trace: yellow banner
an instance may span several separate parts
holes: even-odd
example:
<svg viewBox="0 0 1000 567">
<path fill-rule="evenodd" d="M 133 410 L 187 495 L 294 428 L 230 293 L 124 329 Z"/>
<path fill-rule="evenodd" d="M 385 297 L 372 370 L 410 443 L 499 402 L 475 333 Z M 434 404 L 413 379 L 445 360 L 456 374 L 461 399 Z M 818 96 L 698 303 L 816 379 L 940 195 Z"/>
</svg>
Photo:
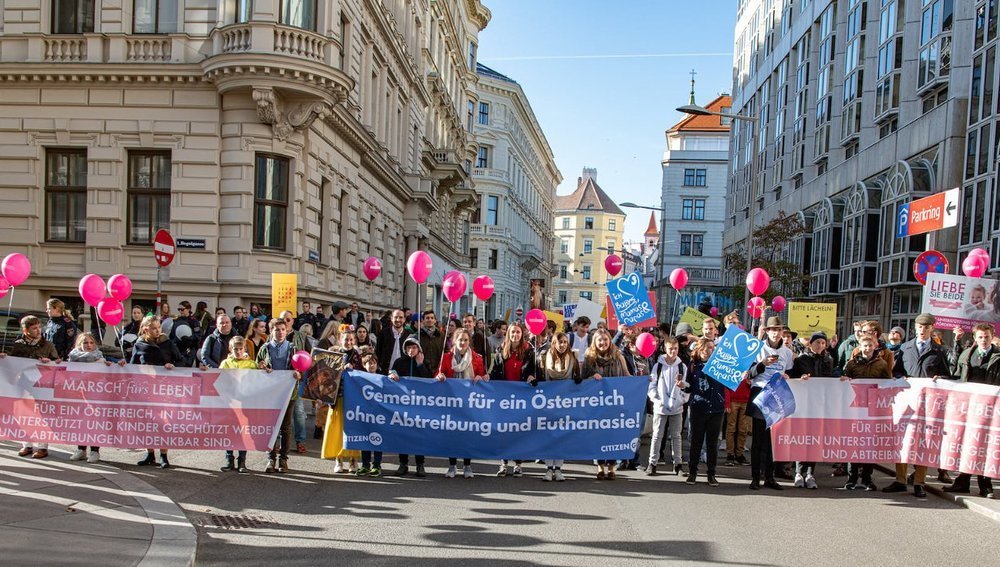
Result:
<svg viewBox="0 0 1000 567">
<path fill-rule="evenodd" d="M 293 315 L 297 315 L 297 274 L 279 273 L 272 273 L 272 309 L 271 313 L 273 317 L 277 317 L 282 311 L 290 311 Z"/>
<path fill-rule="evenodd" d="M 709 316 L 704 314 L 697 310 L 687 306 L 680 319 L 680 322 L 690 324 L 696 335 L 701 335 L 704 321 L 708 319 L 716 320 L 717 325 L 719 321 Z"/>
<path fill-rule="evenodd" d="M 563 326 L 564 317 L 562 314 L 550 311 L 544 311 L 547 319 L 555 322 L 556 326 L 557 332 L 562 332 Z"/>
<path fill-rule="evenodd" d="M 788 325 L 791 330 L 801 336 L 809 337 L 814 333 L 821 331 L 831 337 L 836 333 L 837 304 L 833 303 L 788 302 Z"/>
</svg>

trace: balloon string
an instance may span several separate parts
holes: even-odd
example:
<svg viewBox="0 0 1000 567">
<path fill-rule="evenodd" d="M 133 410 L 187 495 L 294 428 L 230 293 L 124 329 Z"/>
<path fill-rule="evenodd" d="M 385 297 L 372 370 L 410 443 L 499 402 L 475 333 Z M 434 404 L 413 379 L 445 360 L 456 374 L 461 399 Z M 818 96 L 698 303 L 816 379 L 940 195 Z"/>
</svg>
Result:
<svg viewBox="0 0 1000 567">
<path fill-rule="evenodd" d="M 101 319 L 98 312 L 96 308 L 93 308 L 94 317 L 97 319 L 96 326 L 100 343 L 103 345 L 103 332 L 101 324 Z"/>
<path fill-rule="evenodd" d="M 10 294 L 8 310 L 8 316 L 10 316 L 12 312 L 12 305 L 15 288 L 14 286 L 10 286 Z M 8 324 L 4 326 L 3 335 L 3 344 L 6 345 L 7 341 L 7 328 L 9 325 L 9 321 Z"/>
</svg>

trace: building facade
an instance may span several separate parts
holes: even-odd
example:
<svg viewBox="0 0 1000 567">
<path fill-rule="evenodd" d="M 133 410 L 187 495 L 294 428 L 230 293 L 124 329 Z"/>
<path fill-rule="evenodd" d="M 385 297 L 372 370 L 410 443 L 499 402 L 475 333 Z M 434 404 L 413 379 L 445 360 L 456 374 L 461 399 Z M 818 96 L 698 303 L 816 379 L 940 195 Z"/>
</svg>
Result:
<svg viewBox="0 0 1000 567">
<path fill-rule="evenodd" d="M 0 3 L 0 200 L 1 247 L 26 253 L 35 267 L 17 303 L 37 307 L 49 295 L 77 301 L 76 282 L 83 273 L 127 273 L 135 282 L 134 302 L 150 304 L 157 279 L 150 238 L 161 227 L 204 248 L 181 249 L 163 277 L 168 302 L 205 300 L 211 307 L 270 301 L 271 272 L 299 274 L 299 298 L 314 301 L 357 300 L 369 308 L 418 307 L 422 291 L 405 274 L 405 257 L 419 248 L 428 251 L 442 269 L 467 267 L 467 223 L 479 203 L 468 172 L 475 153 L 471 110 L 476 103 L 475 55 L 478 35 L 491 16 L 479 0 L 394 0 L 385 2 L 294 0 L 140 0 L 111 3 L 91 0 L 42 0 Z M 369 254 L 383 259 L 383 275 L 369 285 L 360 266 Z"/>
<path fill-rule="evenodd" d="M 736 120 L 732 126 L 724 247 L 742 253 L 751 216 L 760 227 L 781 212 L 800 217 L 807 233 L 790 243 L 756 243 L 798 264 L 809 277 L 808 288 L 782 290 L 788 297 L 805 296 L 837 303 L 841 334 L 850 319 L 873 318 L 885 325 L 908 327 L 920 309 L 921 289 L 912 272 L 914 258 L 925 249 L 939 249 L 957 268 L 969 249 L 983 245 L 992 251 L 994 273 L 997 269 L 1000 235 L 995 178 L 997 141 L 995 132 L 996 16 L 993 2 L 937 0 L 846 0 L 835 1 L 741 0 L 735 37 L 733 111 L 759 121 Z M 899 205 L 953 187 L 963 187 L 960 226 L 930 234 L 899 238 L 895 234 Z M 731 265 L 729 284 L 742 280 L 744 270 Z"/>
<path fill-rule="evenodd" d="M 610 279 L 603 262 L 612 253 L 620 253 L 623 247 L 625 214 L 597 183 L 597 170 L 593 168 L 584 168 L 575 191 L 568 195 L 556 197 L 554 232 L 555 236 L 554 267 L 556 271 L 554 301 L 556 307 L 583 299 L 590 300 L 603 305 L 607 294 L 605 283 Z"/>
<path fill-rule="evenodd" d="M 474 212 L 470 229 L 470 264 L 474 275 L 487 274 L 496 285 L 494 295 L 480 312 L 488 319 L 497 318 L 520 307 L 525 312 L 531 308 L 529 296 L 533 281 L 542 287 L 546 305 L 551 302 L 553 234 L 551 229 L 556 188 L 562 179 L 550 147 L 520 85 L 512 79 L 480 64 L 475 132 L 478 145 L 473 171 L 475 187 L 480 199 L 480 207 Z"/>
<path fill-rule="evenodd" d="M 661 203 L 664 213 L 662 237 L 664 244 L 658 269 L 657 287 L 658 311 L 666 317 L 673 310 L 682 311 L 685 306 L 695 307 L 707 300 L 724 312 L 732 308 L 731 301 L 721 294 L 723 254 L 722 236 L 725 224 L 726 188 L 729 152 L 729 119 L 716 116 L 698 116 L 690 115 L 666 131 L 667 146 L 662 159 L 662 174 Z M 687 286 L 678 294 L 669 284 L 669 274 L 676 268 L 686 268 L 689 278 Z M 731 113 L 731 98 L 721 94 L 705 106 L 710 112 Z"/>
</svg>

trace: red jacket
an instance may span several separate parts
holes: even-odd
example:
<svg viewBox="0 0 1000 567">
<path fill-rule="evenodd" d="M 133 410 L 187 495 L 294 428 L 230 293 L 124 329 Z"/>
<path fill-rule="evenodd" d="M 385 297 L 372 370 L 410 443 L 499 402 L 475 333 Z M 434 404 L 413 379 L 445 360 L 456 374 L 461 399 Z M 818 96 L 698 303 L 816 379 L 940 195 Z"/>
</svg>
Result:
<svg viewBox="0 0 1000 567">
<path fill-rule="evenodd" d="M 452 368 L 453 352 L 449 350 L 442 355 L 442 357 L 438 374 L 444 374 L 446 378 L 455 378 L 454 373 Z M 482 356 L 478 353 L 472 352 L 473 357 L 472 362 L 474 376 L 486 376 L 484 361 Z"/>
<path fill-rule="evenodd" d="M 736 391 L 732 391 L 727 388 L 725 394 L 725 408 L 730 409 L 732 403 L 748 403 L 750 396 L 750 383 L 742 379 Z"/>
</svg>

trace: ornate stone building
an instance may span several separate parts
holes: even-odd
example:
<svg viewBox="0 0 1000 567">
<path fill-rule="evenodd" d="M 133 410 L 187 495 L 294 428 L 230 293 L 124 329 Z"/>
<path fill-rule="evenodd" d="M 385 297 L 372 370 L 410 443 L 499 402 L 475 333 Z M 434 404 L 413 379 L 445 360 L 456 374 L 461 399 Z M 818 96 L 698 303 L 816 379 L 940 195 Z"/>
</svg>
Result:
<svg viewBox="0 0 1000 567">
<path fill-rule="evenodd" d="M 0 250 L 27 252 L 35 269 L 15 302 L 36 308 L 50 294 L 76 300 L 76 281 L 83 273 L 130 274 L 135 284 L 134 302 L 151 302 L 156 274 L 150 239 L 159 227 L 191 242 L 165 271 L 164 288 L 170 302 L 186 299 L 224 306 L 269 301 L 271 272 L 299 273 L 299 298 L 321 303 L 356 300 L 369 307 L 419 306 L 423 292 L 405 276 L 405 258 L 417 248 L 430 252 L 441 270 L 465 266 L 469 247 L 464 227 L 479 204 L 469 174 L 475 151 L 472 110 L 476 105 L 476 45 L 491 15 L 479 0 L 201 0 L 142 0 L 114 2 L 87 0 L 0 1 Z M 371 287 L 362 276 L 361 264 L 369 254 L 383 259 L 384 271 Z"/>
</svg>

